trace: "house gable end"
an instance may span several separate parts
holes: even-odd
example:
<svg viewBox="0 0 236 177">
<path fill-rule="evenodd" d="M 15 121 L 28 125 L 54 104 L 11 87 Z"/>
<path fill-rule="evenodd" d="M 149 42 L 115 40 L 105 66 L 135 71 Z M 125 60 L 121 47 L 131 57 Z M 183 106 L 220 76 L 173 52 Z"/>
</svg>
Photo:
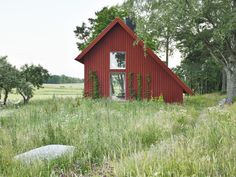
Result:
<svg viewBox="0 0 236 177">
<path fill-rule="evenodd" d="M 85 55 L 90 52 L 90 50 L 110 32 L 116 25 L 120 25 L 129 35 L 134 41 L 137 40 L 138 42 L 138 45 L 144 48 L 144 44 L 143 41 L 139 40 L 139 42 L 138 39 L 134 32 L 119 18 L 117 18 L 107 26 L 98 36 L 98 37 L 93 40 L 86 49 L 85 49 L 74 59 L 82 63 L 84 63 Z M 192 95 L 193 93 L 191 89 L 189 88 L 171 71 L 160 59 L 150 48 L 147 48 L 146 50 L 147 54 L 168 74 L 179 84 L 182 88 L 184 92 Z"/>
</svg>

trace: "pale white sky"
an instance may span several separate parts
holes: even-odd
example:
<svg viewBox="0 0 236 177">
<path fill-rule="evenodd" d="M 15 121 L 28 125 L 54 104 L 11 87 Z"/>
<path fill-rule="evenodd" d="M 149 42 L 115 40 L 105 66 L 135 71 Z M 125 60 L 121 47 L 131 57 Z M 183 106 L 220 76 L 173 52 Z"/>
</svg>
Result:
<svg viewBox="0 0 236 177">
<path fill-rule="evenodd" d="M 0 0 L 0 56 L 6 56 L 7 54 L 9 62 L 18 67 L 26 63 L 31 64 L 39 64 L 48 69 L 51 74 L 64 74 L 70 76 L 83 78 L 83 65 L 73 59 L 80 53 L 77 48 L 76 43 L 76 39 L 74 33 L 75 27 L 88 19 L 88 18 L 93 17 L 95 12 L 100 10 L 105 6 L 109 6 L 123 3 L 123 0 L 45 0 Z M 170 60 L 170 67 L 172 67 L 179 63 L 179 56 L 178 59 Z"/>
</svg>

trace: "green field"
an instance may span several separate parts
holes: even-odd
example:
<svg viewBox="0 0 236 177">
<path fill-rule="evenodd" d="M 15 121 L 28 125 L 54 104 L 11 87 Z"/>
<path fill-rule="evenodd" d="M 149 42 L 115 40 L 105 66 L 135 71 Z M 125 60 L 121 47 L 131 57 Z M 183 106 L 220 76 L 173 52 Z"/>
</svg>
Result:
<svg viewBox="0 0 236 177">
<path fill-rule="evenodd" d="M 81 98 L 81 86 L 69 85 L 45 85 L 45 88 L 38 91 L 28 105 L 12 106 L 0 108 L 0 176 L 76 176 L 125 176 L 141 177 L 146 176 L 236 176 L 236 104 L 222 108 L 218 107 L 217 103 L 224 96 L 217 94 L 210 94 L 201 96 L 185 97 L 184 105 L 166 104 L 155 101 L 132 101 L 122 102 L 107 100 L 93 100 Z M 72 158 L 61 158 L 48 162 L 43 162 L 39 164 L 25 165 L 13 160 L 14 155 L 48 144 L 63 144 L 76 146 L 76 151 Z"/>
<path fill-rule="evenodd" d="M 37 89 L 35 89 L 34 94 L 34 98 L 33 96 L 32 100 L 47 99 L 49 99 L 53 97 L 82 97 L 83 93 L 83 83 L 77 83 L 73 84 L 45 84 L 44 83 L 43 88 Z M 19 102 L 22 98 L 18 93 L 17 95 L 15 90 L 13 90 L 11 94 L 9 96 L 9 100 L 13 102 Z"/>
</svg>

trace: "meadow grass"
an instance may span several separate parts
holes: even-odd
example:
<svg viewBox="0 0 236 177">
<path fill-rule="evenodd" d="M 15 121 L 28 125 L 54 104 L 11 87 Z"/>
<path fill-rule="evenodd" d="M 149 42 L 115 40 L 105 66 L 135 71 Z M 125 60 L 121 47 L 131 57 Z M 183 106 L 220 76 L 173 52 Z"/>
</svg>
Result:
<svg viewBox="0 0 236 177">
<path fill-rule="evenodd" d="M 223 97 L 218 94 L 209 94 L 201 96 L 186 97 L 183 105 L 169 104 L 160 103 L 155 101 L 133 101 L 121 102 L 102 99 L 98 100 L 83 99 L 78 97 L 69 97 L 63 98 L 59 96 L 51 96 L 47 99 L 34 99 L 27 105 L 18 107 L 12 106 L 5 108 L 0 113 L 0 176 L 58 176 L 63 175 L 72 176 L 75 174 L 83 176 L 184 176 L 236 176 L 235 161 L 236 163 L 236 105 L 220 108 L 216 106 L 218 101 Z M 39 164 L 25 165 L 21 163 L 14 161 L 13 157 L 18 154 L 47 144 L 63 144 L 76 146 L 76 150 L 73 157 L 68 158 L 64 157 L 48 162 L 43 162 Z"/>
<path fill-rule="evenodd" d="M 39 89 L 36 89 L 35 87 L 33 98 L 30 100 L 35 100 L 50 99 L 55 96 L 64 98 L 67 97 L 82 97 L 83 95 L 83 83 L 76 83 L 72 84 L 43 84 L 43 87 Z M 13 90 L 9 96 L 9 101 L 14 103 L 18 102 L 23 99 L 22 98 L 21 95 L 17 94 L 16 91 L 17 90 Z"/>
</svg>

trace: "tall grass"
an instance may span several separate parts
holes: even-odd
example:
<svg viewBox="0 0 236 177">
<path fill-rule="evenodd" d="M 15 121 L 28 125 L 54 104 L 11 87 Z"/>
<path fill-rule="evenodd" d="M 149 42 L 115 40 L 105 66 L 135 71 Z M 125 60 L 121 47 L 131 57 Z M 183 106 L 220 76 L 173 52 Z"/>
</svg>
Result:
<svg viewBox="0 0 236 177">
<path fill-rule="evenodd" d="M 222 109 L 217 107 L 213 107 L 221 97 L 218 95 L 206 95 L 187 98 L 184 105 L 171 105 L 153 102 L 154 101 L 130 102 L 116 102 L 109 100 L 94 100 L 74 98 L 56 98 L 45 100 L 34 100 L 28 105 L 17 108 L 12 107 L 4 110 L 4 114 L 0 114 L 0 176 L 57 176 L 61 174 L 71 176 L 75 174 L 79 175 L 98 176 L 188 176 L 220 176 L 235 175 L 235 160 L 236 146 L 235 142 L 236 128 L 235 129 L 236 116 L 235 105 Z M 48 144 L 66 144 L 76 146 L 76 151 L 73 157 L 69 158 L 65 157 L 48 162 L 44 162 L 27 166 L 13 160 L 14 155 Z"/>
</svg>

